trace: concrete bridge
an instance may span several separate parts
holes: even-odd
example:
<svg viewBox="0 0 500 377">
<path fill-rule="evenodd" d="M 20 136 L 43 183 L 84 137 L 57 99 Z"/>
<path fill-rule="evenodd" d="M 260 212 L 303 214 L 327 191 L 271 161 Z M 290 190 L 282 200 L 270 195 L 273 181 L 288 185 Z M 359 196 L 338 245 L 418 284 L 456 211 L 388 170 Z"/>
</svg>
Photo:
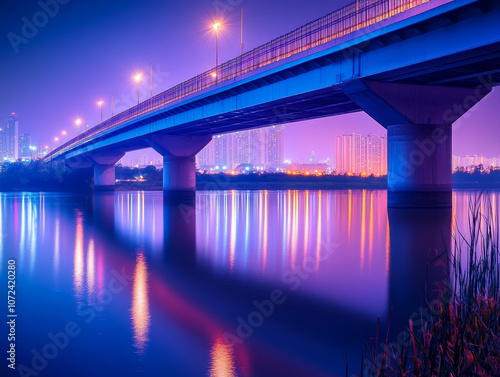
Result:
<svg viewBox="0 0 500 377">
<path fill-rule="evenodd" d="M 451 170 L 452 124 L 491 91 L 500 78 L 500 2 L 492 0 L 359 0 L 358 1 L 235 58 L 151 98 L 103 122 L 52 151 L 44 160 L 65 160 L 70 167 L 94 166 L 94 181 L 96 190 L 114 188 L 115 180 L 114 165 L 126 152 L 151 147 L 161 154 L 164 160 L 164 191 L 195 191 L 195 155 L 217 134 L 355 112 L 364 111 L 386 128 L 388 135 L 388 178 L 389 206 L 451 206 Z"/>
</svg>

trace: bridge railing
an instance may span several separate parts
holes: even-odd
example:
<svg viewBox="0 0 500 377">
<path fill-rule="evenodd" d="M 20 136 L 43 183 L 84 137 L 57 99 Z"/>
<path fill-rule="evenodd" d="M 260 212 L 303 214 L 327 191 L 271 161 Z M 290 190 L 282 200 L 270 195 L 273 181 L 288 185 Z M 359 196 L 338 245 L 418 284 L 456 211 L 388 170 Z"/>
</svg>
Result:
<svg viewBox="0 0 500 377">
<path fill-rule="evenodd" d="M 197 76 L 175 86 L 137 105 L 114 116 L 97 125 L 55 149 L 45 157 L 46 159 L 54 157 L 67 148 L 124 122 L 167 105 L 182 98 L 238 76 L 336 39 L 430 1 L 431 0 L 359 0 L 322 17 L 241 55 Z"/>
</svg>

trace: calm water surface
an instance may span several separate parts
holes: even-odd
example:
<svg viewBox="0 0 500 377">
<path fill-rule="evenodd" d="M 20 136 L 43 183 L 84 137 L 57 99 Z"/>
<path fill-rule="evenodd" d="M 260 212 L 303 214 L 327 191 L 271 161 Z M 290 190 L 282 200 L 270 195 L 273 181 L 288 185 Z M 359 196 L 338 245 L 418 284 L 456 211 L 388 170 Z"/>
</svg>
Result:
<svg viewBox="0 0 500 377">
<path fill-rule="evenodd" d="M 457 228 L 466 230 L 470 192 L 454 192 L 452 209 L 387 209 L 386 191 L 346 190 L 342 191 L 250 191 L 198 192 L 195 199 L 176 200 L 165 198 L 161 192 L 120 192 L 85 196 L 65 194 L 0 194 L 0 270 L 5 282 L 7 260 L 15 258 L 17 269 L 17 363 L 43 376 L 328 376 L 345 373 L 345 354 L 349 357 L 350 373 L 359 372 L 362 345 L 376 334 L 378 317 L 386 329 L 392 308 L 391 337 L 396 337 L 432 290 L 436 282 L 447 278 L 442 265 L 427 265 L 435 256 L 448 248 Z M 494 209 L 499 211 L 500 191 L 487 194 Z"/>
</svg>

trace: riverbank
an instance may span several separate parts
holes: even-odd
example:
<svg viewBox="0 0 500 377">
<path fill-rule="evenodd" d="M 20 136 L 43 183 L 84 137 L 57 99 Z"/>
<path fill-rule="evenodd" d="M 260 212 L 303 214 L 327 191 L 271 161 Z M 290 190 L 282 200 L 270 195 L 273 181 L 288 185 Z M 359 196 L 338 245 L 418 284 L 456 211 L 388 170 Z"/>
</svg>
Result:
<svg viewBox="0 0 500 377">
<path fill-rule="evenodd" d="M 198 190 L 314 190 L 359 189 L 387 189 L 387 176 L 377 177 L 372 176 L 362 177 L 343 175 L 292 175 L 281 173 L 266 173 L 233 175 L 219 174 L 207 174 L 197 173 L 196 180 L 196 186 Z M 93 187 L 93 168 L 75 169 L 68 168 L 64 162 L 46 164 L 38 160 L 28 163 L 13 163 L 1 165 L 0 174 L 0 192 L 39 191 L 54 192 L 65 191 L 91 191 Z M 150 191 L 163 189 L 163 171 L 151 165 L 144 168 L 133 168 L 116 166 L 116 190 L 143 190 Z M 453 175 L 453 188 L 467 190 L 495 190 L 500 189 L 500 169 L 489 173 L 480 172 L 470 173 L 458 172 Z"/>
<path fill-rule="evenodd" d="M 369 177 L 335 176 L 331 175 L 327 176 L 293 176 L 285 174 L 260 174 L 238 175 L 234 176 L 221 174 L 217 175 L 197 174 L 196 183 L 197 190 L 286 190 L 290 189 L 295 190 L 324 190 L 347 189 L 386 189 L 387 185 L 387 177 Z M 117 190 L 162 190 L 162 180 L 153 180 L 140 182 L 136 181 L 121 181 L 117 182 Z"/>
</svg>

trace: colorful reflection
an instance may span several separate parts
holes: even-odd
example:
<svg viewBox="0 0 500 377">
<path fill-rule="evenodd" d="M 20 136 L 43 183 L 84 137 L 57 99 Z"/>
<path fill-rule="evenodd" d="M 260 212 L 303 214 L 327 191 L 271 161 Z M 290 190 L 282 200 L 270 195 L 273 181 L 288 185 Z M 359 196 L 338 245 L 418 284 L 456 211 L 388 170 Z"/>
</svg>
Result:
<svg viewBox="0 0 500 377">
<path fill-rule="evenodd" d="M 210 377 L 235 377 L 237 376 L 232 348 L 225 343 L 221 337 L 217 337 L 214 341 L 210 353 L 211 358 L 210 365 Z"/>
<path fill-rule="evenodd" d="M 84 293 L 84 267 L 85 269 L 84 260 L 84 243 L 83 220 L 81 214 L 78 214 L 76 220 L 76 225 L 75 244 L 74 248 L 73 269 L 74 284 L 75 296 L 78 303 L 82 302 L 82 298 Z"/>
<path fill-rule="evenodd" d="M 134 273 L 132 299 L 131 316 L 133 325 L 134 339 L 134 344 L 137 352 L 141 354 L 144 352 L 149 339 L 148 337 L 150 324 L 149 299 L 148 296 L 148 277 L 147 266 L 144 254 L 141 252 L 136 255 L 136 264 Z"/>
<path fill-rule="evenodd" d="M 370 311 L 381 311 L 387 301 L 387 290 L 379 287 L 387 287 L 389 245 L 386 241 L 388 229 L 386 191 L 362 190 L 330 191 L 303 191 L 292 190 L 251 192 L 243 191 L 215 192 L 201 192 L 197 194 L 196 211 L 197 262 L 201 265 L 220 273 L 229 273 L 254 279 L 261 279 L 268 284 L 283 284 L 283 276 L 289 272 L 302 281 L 301 289 L 325 299 Z M 349 291 L 330 288 L 349 285 Z M 324 252 L 328 256 L 324 261 L 321 256 Z M 216 203 L 216 209 L 212 210 L 212 203 Z"/>
</svg>

